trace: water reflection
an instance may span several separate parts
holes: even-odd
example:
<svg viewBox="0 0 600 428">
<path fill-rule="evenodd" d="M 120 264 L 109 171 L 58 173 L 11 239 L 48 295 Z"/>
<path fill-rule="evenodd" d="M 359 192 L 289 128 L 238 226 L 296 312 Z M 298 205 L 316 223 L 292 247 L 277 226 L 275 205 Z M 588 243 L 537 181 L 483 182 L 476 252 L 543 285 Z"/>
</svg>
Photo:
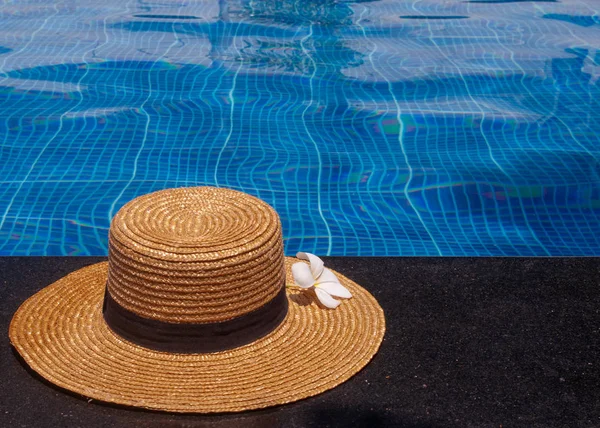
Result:
<svg viewBox="0 0 600 428">
<path fill-rule="evenodd" d="M 166 19 L 168 20 L 173 19 L 180 20 L 197 19 L 201 19 L 200 17 L 187 15 L 173 15 L 153 14 L 137 14 L 132 16 L 137 18 L 156 19 Z"/>
<path fill-rule="evenodd" d="M 490 4 L 513 3 L 556 3 L 560 1 L 558 0 L 468 0 L 465 2 L 470 3 L 477 3 Z"/>
<path fill-rule="evenodd" d="M 288 254 L 300 249 L 325 254 L 378 254 L 513 255 L 568 254 L 564 251 L 600 251 L 600 180 L 598 142 L 600 131 L 600 52 L 585 41 L 591 27 L 577 13 L 528 17 L 524 9 L 506 8 L 500 20 L 496 7 L 425 1 L 410 6 L 402 2 L 276 1 L 217 1 L 200 5 L 139 2 L 135 9 L 113 4 L 112 14 L 99 18 L 86 8 L 71 16 L 58 13 L 37 22 L 40 34 L 21 46 L 7 36 L 0 51 L 0 132 L 2 136 L 0 174 L 9 178 L 0 194 L 0 217 L 8 227 L 0 232 L 0 252 L 101 254 L 107 245 L 101 231 L 108 227 L 110 213 L 136 195 L 168 186 L 215 184 L 241 189 L 266 199 L 282 214 Z M 95 20 L 98 30 L 50 37 L 67 20 Z M 15 22 L 25 30 L 32 26 L 31 21 Z"/>
<path fill-rule="evenodd" d="M 600 25 L 600 17 L 596 16 L 573 15 L 563 14 L 545 14 L 542 18 L 548 19 L 552 19 L 566 22 L 570 23 L 584 27 L 590 27 L 596 25 Z"/>
<path fill-rule="evenodd" d="M 426 20 L 444 20 L 461 19 L 465 19 L 469 18 L 468 16 L 458 15 L 402 15 L 399 17 L 403 19 Z"/>
</svg>

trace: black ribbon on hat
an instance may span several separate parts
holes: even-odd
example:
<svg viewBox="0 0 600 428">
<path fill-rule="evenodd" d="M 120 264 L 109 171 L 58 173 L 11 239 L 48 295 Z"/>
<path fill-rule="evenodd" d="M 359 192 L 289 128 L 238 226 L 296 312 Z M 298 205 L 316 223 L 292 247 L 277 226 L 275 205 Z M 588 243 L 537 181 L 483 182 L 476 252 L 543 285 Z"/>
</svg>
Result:
<svg viewBox="0 0 600 428">
<path fill-rule="evenodd" d="M 285 319 L 288 308 L 288 303 L 285 286 L 282 286 L 280 292 L 271 300 L 264 305 L 250 312 L 227 321 L 211 323 L 194 324 L 186 323 L 170 323 L 139 316 L 118 304 L 111 295 L 107 287 L 105 291 L 103 306 L 103 316 L 108 326 L 117 334 L 127 340 L 141 346 L 155 350 L 173 353 L 205 353 L 221 351 L 232 349 L 251 343 L 273 331 Z"/>
</svg>

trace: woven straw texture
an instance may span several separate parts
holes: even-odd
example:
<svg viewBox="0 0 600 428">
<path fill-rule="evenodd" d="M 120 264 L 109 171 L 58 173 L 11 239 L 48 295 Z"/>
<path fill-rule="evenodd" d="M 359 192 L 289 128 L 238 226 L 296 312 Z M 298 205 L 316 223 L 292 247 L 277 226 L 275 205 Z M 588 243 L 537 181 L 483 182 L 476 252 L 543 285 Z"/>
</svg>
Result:
<svg viewBox="0 0 600 428">
<path fill-rule="evenodd" d="M 385 323 L 382 309 L 367 291 L 338 273 L 338 278 L 355 295 L 334 310 L 328 310 L 318 305 L 310 293 L 289 289 L 289 311 L 285 320 L 275 331 L 253 343 L 230 351 L 208 354 L 172 354 L 157 352 L 136 346 L 116 336 L 105 324 L 101 312 L 102 300 L 107 273 L 107 262 L 77 270 L 31 297 L 17 310 L 10 327 L 11 342 L 29 365 L 44 378 L 59 386 L 97 400 L 152 409 L 179 412 L 235 412 L 287 403 L 315 395 L 341 384 L 363 368 L 378 350 L 384 335 Z M 298 260 L 286 258 L 287 282 L 292 284 L 291 265 Z"/>
<path fill-rule="evenodd" d="M 138 197 L 122 207 L 112 221 L 109 236 L 109 269 L 108 288 L 113 298 L 123 307 L 143 317 L 171 323 L 201 323 L 225 321 L 255 310 L 271 300 L 279 291 L 284 279 L 282 233 L 278 215 L 269 205 L 259 199 L 238 191 L 211 187 L 194 187 L 163 190 Z"/>
<path fill-rule="evenodd" d="M 109 260 L 75 271 L 29 298 L 14 315 L 9 332 L 11 342 L 31 368 L 56 385 L 96 400 L 157 410 L 201 413 L 234 412 L 283 404 L 312 396 L 339 385 L 361 370 L 376 353 L 383 339 L 385 324 L 383 312 L 376 300 L 363 288 L 336 272 L 337 276 L 354 296 L 332 311 L 319 305 L 312 292 L 291 288 L 287 290 L 289 309 L 285 320 L 269 334 L 249 344 L 231 350 L 204 354 L 176 354 L 157 351 L 136 345 L 118 336 L 106 325 L 101 311 L 106 285 L 121 305 L 141 315 L 163 321 L 182 323 L 199 323 L 226 320 L 243 314 L 269 301 L 285 282 L 292 286 L 291 265 L 299 260 L 283 257 L 280 223 L 276 213 L 264 202 L 239 192 L 210 188 L 183 188 L 157 192 L 134 200 L 121 209 L 111 224 Z M 201 308 L 201 315 L 191 309 L 195 305 Z"/>
</svg>

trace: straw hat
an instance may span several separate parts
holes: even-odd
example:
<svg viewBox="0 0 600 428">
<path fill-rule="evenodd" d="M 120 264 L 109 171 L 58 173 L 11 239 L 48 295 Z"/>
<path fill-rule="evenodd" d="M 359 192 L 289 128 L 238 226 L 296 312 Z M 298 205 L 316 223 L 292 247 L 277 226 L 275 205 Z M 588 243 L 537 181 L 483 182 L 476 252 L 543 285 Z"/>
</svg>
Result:
<svg viewBox="0 0 600 428">
<path fill-rule="evenodd" d="M 254 197 L 237 191 L 208 187 L 163 190 L 136 198 L 121 209 L 110 224 L 108 261 L 79 269 L 40 291 L 23 303 L 12 319 L 9 333 L 12 344 L 32 369 L 54 384 L 92 399 L 144 408 L 177 412 L 234 412 L 283 404 L 315 395 L 341 384 L 362 369 L 377 352 L 384 335 L 385 323 L 382 309 L 367 291 L 339 273 L 333 272 L 353 296 L 332 310 L 320 304 L 314 293 L 294 286 L 292 266 L 300 260 L 284 256 L 280 221 L 276 213 L 269 205 Z"/>
</svg>

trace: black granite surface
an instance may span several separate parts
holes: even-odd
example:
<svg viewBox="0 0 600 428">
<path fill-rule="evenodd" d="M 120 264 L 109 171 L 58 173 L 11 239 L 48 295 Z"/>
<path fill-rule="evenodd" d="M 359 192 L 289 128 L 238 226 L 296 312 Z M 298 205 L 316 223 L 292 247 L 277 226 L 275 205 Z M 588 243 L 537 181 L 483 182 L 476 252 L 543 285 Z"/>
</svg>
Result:
<svg viewBox="0 0 600 428">
<path fill-rule="evenodd" d="M 238 414 L 214 415 L 179 415 L 130 409 L 91 402 L 61 390 L 41 380 L 24 365 L 9 344 L 7 333 L 12 314 L 28 296 L 74 269 L 101 260 L 97 258 L 0 258 L 0 427 L 78 426 L 207 427 L 399 426 L 404 427 L 600 427 L 600 259 L 443 258 L 325 258 L 326 265 L 340 271 L 370 290 L 380 302 L 385 311 L 388 329 L 379 353 L 367 367 L 346 383 L 322 395 L 289 405 Z"/>
</svg>

